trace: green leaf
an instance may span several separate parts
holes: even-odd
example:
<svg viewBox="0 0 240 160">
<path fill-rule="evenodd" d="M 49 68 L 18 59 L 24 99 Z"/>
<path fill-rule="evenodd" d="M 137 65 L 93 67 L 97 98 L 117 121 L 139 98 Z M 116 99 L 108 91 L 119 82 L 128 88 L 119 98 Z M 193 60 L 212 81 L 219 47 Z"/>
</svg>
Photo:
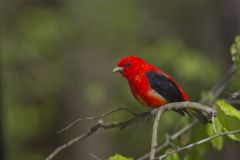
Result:
<svg viewBox="0 0 240 160">
<path fill-rule="evenodd" d="M 222 131 L 223 129 L 219 120 L 218 117 L 215 117 L 212 124 L 208 124 L 207 127 L 207 132 L 209 136 L 212 136 L 216 134 L 217 133 L 223 132 Z M 223 138 L 221 135 L 221 137 L 213 139 L 212 141 L 211 139 L 211 143 L 213 147 L 214 148 L 218 150 L 221 150 L 223 146 Z"/>
<path fill-rule="evenodd" d="M 180 160 L 179 154 L 177 153 L 175 153 L 171 155 L 164 159 L 167 160 Z M 170 149 L 166 151 L 166 153 L 172 150 Z"/>
<path fill-rule="evenodd" d="M 222 126 L 225 131 L 231 131 L 235 130 L 240 129 L 240 111 L 235 108 L 229 104 L 227 103 L 223 100 L 218 100 L 217 103 L 217 111 L 220 122 Z M 232 135 L 228 135 L 231 139 L 236 140 L 240 140 L 240 134 L 230 134 Z"/>
<path fill-rule="evenodd" d="M 133 160 L 133 158 L 129 158 L 128 156 L 128 158 L 123 156 L 119 154 L 115 154 L 115 155 L 109 158 L 109 160 Z"/>
<path fill-rule="evenodd" d="M 237 36 L 235 39 L 235 43 L 232 45 L 230 50 L 231 52 L 233 62 L 234 62 L 238 69 L 240 69 L 240 36 Z"/>
</svg>

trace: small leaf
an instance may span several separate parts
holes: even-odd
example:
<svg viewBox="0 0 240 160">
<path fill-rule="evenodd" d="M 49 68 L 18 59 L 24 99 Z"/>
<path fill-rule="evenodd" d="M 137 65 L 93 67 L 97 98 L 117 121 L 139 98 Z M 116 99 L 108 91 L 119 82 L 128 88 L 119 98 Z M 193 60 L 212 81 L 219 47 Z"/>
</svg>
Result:
<svg viewBox="0 0 240 160">
<path fill-rule="evenodd" d="M 219 117 L 215 117 L 212 124 L 208 124 L 207 127 L 207 132 L 209 136 L 212 136 L 218 133 L 222 132 L 222 130 L 223 130 L 220 122 L 218 118 Z M 211 143 L 213 147 L 214 148 L 218 150 L 221 150 L 223 146 L 223 138 L 221 135 L 221 137 L 213 139 L 212 141 L 211 139 Z"/>
<path fill-rule="evenodd" d="M 222 126 L 225 131 L 231 131 L 235 130 L 240 129 L 240 111 L 235 108 L 229 104 L 227 103 L 223 100 L 218 100 L 217 103 L 217 111 L 220 122 Z M 232 135 L 228 135 L 231 139 L 236 140 L 240 140 L 240 134 L 230 134 Z"/>
<path fill-rule="evenodd" d="M 109 160 L 133 160 L 133 158 L 129 158 L 128 156 L 128 158 L 123 156 L 119 154 L 115 154 L 115 155 L 109 158 Z"/>
<path fill-rule="evenodd" d="M 235 39 L 235 43 L 232 45 L 230 50 L 231 52 L 233 62 L 234 62 L 238 69 L 240 69 L 240 36 L 237 36 Z"/>
</svg>

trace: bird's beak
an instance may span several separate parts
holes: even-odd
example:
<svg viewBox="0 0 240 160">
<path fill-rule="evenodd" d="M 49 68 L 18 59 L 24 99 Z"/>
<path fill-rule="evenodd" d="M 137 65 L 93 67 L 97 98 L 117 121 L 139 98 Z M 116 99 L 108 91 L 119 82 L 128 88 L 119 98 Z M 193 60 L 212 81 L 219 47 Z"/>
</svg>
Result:
<svg viewBox="0 0 240 160">
<path fill-rule="evenodd" d="M 117 67 L 113 69 L 112 72 L 114 73 L 123 71 L 123 67 Z"/>
</svg>

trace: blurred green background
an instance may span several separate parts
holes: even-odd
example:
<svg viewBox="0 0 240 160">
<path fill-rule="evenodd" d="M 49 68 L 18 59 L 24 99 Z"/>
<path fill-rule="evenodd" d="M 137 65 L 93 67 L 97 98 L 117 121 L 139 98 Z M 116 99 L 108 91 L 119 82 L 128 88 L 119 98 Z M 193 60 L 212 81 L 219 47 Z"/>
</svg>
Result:
<svg viewBox="0 0 240 160">
<path fill-rule="evenodd" d="M 131 94 L 126 81 L 119 75 L 112 74 L 111 70 L 120 58 L 129 55 L 136 55 L 157 66 L 174 77 L 190 96 L 192 100 L 196 101 L 218 81 L 226 72 L 228 68 L 232 64 L 229 49 L 236 35 L 240 33 L 240 0 L 175 0 L 171 1 L 163 0 L 75 0 L 14 0 L 10 1 L 2 0 L 0 4 L 1 49 L 0 78 L 1 85 L 0 90 L 0 116 L 1 120 L 0 135 L 1 143 L 0 160 L 38 160 L 43 159 L 59 145 L 87 130 L 94 122 L 82 122 L 65 133 L 58 135 L 56 132 L 77 118 L 97 115 L 111 110 L 117 107 L 127 107 L 136 112 L 147 110 L 136 101 Z M 116 153 L 136 158 L 149 151 L 150 148 L 152 121 L 145 121 L 137 123 L 122 131 L 117 129 L 99 132 L 65 151 L 56 158 L 60 160 L 69 159 L 91 159 L 88 153 L 92 153 L 104 159 Z M 170 112 L 163 116 L 160 126 L 160 136 L 163 142 L 165 133 L 172 133 L 187 123 L 188 119 Z M 221 152 L 209 149 L 202 159 L 239 159 L 240 155 L 239 151 L 240 145 L 232 141 L 226 141 L 225 146 Z M 226 95 L 240 88 L 240 75 L 236 76 L 230 87 L 224 94 Z M 127 119 L 130 115 L 123 113 L 117 113 L 104 121 L 117 121 Z M 189 142 L 193 140 L 186 140 L 189 134 L 185 136 L 185 141 Z M 206 134 L 199 132 L 200 136 Z"/>
</svg>

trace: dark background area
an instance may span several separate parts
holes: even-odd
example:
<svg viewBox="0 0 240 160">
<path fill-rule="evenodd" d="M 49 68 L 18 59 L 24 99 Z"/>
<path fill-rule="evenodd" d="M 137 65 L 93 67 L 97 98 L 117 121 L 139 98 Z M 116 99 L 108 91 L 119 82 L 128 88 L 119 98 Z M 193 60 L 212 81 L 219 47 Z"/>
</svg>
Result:
<svg viewBox="0 0 240 160">
<path fill-rule="evenodd" d="M 236 35 L 240 33 L 240 0 L 175 0 L 171 1 L 163 0 L 81 0 L 77 1 L 71 0 L 66 1 L 60 0 L 14 0 L 10 1 L 2 0 L 0 4 L 1 49 L 0 80 L 0 160 L 10 160 L 43 159 L 59 145 L 87 130 L 94 122 L 83 122 L 64 133 L 59 135 L 55 133 L 77 118 L 97 115 L 111 110 L 117 107 L 127 107 L 137 112 L 148 110 L 138 103 L 132 96 L 128 88 L 127 82 L 119 75 L 112 74 L 112 69 L 120 58 L 129 55 L 136 55 L 157 66 L 174 77 L 190 96 L 191 100 L 196 101 L 218 81 L 226 72 L 232 63 L 229 49 Z M 137 122 L 122 132 L 117 129 L 99 132 L 65 151 L 56 158 L 60 159 L 91 159 L 87 153 L 92 153 L 102 158 L 106 158 L 117 153 L 136 158 L 149 151 L 150 148 L 152 121 Z M 221 152 L 209 148 L 206 155 L 197 157 L 204 159 L 239 159 L 240 155 L 239 151 L 240 145 L 236 142 L 226 139 L 225 146 Z M 163 118 L 160 125 L 160 135 L 163 141 L 165 133 L 172 133 L 187 123 L 190 119 L 181 117 L 174 113 L 168 112 Z M 237 75 L 226 92 L 222 96 L 227 95 L 239 89 L 240 76 Z M 118 113 L 104 121 L 123 120 L 130 116 L 124 113 Z M 189 133 L 185 137 L 190 137 L 189 142 L 193 140 L 193 134 Z M 204 132 L 198 132 L 199 136 L 204 136 Z M 199 124 L 196 129 L 203 127 Z"/>
</svg>

